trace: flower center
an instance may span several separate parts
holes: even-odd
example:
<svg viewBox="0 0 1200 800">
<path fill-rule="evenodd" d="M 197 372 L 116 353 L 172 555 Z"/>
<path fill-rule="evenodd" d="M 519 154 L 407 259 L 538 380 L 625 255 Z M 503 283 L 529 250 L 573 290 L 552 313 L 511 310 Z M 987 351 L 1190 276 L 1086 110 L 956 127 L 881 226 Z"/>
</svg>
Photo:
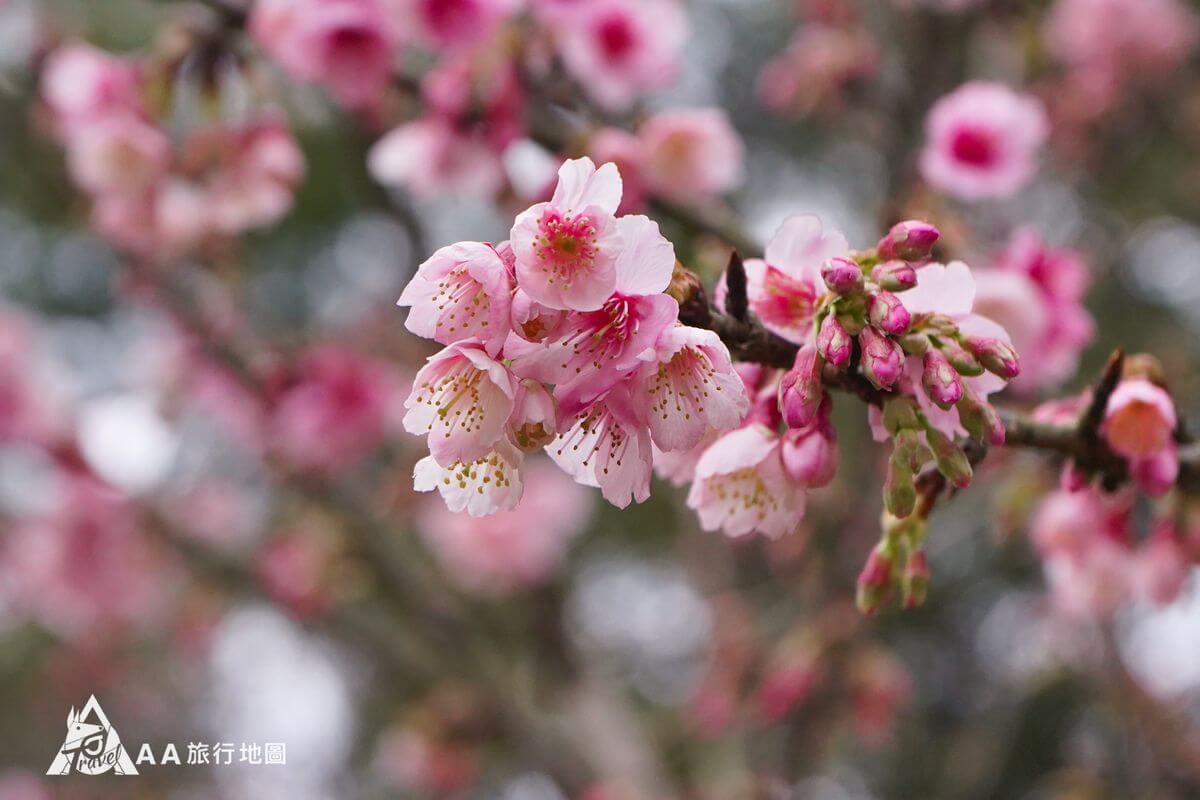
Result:
<svg viewBox="0 0 1200 800">
<path fill-rule="evenodd" d="M 578 273 L 590 271 L 598 254 L 598 229 L 589 215 L 562 214 L 552 209 L 546 211 L 539 222 L 539 233 L 534 242 L 535 255 L 544 270 L 550 273 L 549 282 L 569 287 Z"/>
<path fill-rule="evenodd" d="M 636 36 L 630 21 L 625 15 L 615 14 L 602 19 L 597 27 L 597 36 L 603 53 L 609 62 L 617 62 L 625 59 L 633 49 L 636 42 Z"/>
<path fill-rule="evenodd" d="M 997 156 L 995 140 L 988 133 L 977 129 L 965 128 L 957 131 L 951 142 L 951 151 L 956 160 L 974 167 L 987 167 L 995 163 Z"/>
</svg>

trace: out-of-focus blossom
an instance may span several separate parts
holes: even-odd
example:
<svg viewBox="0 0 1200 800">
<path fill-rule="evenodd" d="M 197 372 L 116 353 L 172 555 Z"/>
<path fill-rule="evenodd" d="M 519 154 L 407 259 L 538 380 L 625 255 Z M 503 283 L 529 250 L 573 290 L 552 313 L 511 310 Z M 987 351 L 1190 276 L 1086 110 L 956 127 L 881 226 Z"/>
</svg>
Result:
<svg viewBox="0 0 1200 800">
<path fill-rule="evenodd" d="M 82 125 L 115 116 L 140 115 L 143 111 L 139 82 L 139 68 L 134 62 L 116 57 L 85 44 L 71 43 L 59 47 L 48 56 L 42 72 L 41 95 L 54 116 L 56 124 L 68 131 Z"/>
<path fill-rule="evenodd" d="M 644 209 L 650 193 L 648 185 L 646 148 L 640 136 L 620 128 L 604 127 L 594 133 L 589 140 L 588 151 L 599 163 L 614 163 L 622 176 L 622 199 L 617 213 L 634 213 Z"/>
<path fill-rule="evenodd" d="M 165 134 L 156 127 L 132 115 L 109 116 L 83 128 L 76 128 L 69 138 L 68 161 L 72 179 L 85 190 L 96 194 L 135 195 L 150 188 L 166 171 L 171 154 L 169 142 Z"/>
<path fill-rule="evenodd" d="M 1032 228 L 1016 232 L 1006 248 L 993 259 L 992 268 L 974 271 L 977 289 L 974 311 L 1000 323 L 1009 332 L 1016 352 L 1037 355 L 1024 361 L 1022 373 L 1010 383 L 1016 389 L 1028 392 L 1055 387 L 1071 377 L 1077 368 L 1080 354 L 1095 336 L 1095 323 L 1082 303 L 1090 281 L 1087 265 L 1079 254 L 1068 248 L 1050 248 Z"/>
<path fill-rule="evenodd" d="M 53 800 L 49 788 L 43 780 L 34 774 L 13 770 L 0 775 L 0 800 Z"/>
<path fill-rule="evenodd" d="M 411 727 L 397 727 L 383 733 L 375 758 L 376 766 L 388 784 L 401 791 L 440 794 L 453 794 L 469 788 L 477 780 L 479 769 L 479 757 L 472 747 L 425 735 Z"/>
<path fill-rule="evenodd" d="M 269 594 L 301 618 L 320 612 L 329 602 L 327 579 L 332 555 L 329 546 L 312 531 L 300 529 L 275 535 L 258 553 L 256 565 L 259 579 Z"/>
<path fill-rule="evenodd" d="M 397 53 L 398 32 L 384 0 L 262 0 L 253 6 L 248 28 L 258 42 L 282 67 L 299 80 L 318 83 L 326 87 L 338 102 L 352 108 L 372 108 L 377 105 L 391 78 Z"/>
<path fill-rule="evenodd" d="M 1049 127 L 1045 111 L 1038 99 L 1015 92 L 1003 84 L 975 81 L 963 85 L 933 105 L 925 122 L 926 141 L 919 163 L 922 176 L 934 187 L 966 201 L 1009 196 L 1025 186 L 1035 174 L 1039 152 L 1048 135 Z"/>
<path fill-rule="evenodd" d="M 646 147 L 646 177 L 652 192 L 665 197 L 692 202 L 727 192 L 739 184 L 743 175 L 743 144 L 724 111 L 717 109 L 687 109 L 660 113 L 653 116 L 639 128 L 639 136 Z"/>
<path fill-rule="evenodd" d="M 814 114 L 828 114 L 843 107 L 848 87 L 873 76 L 878 68 L 878 49 L 874 38 L 863 28 L 830 25 L 811 21 L 798 29 L 784 51 L 767 63 L 758 77 L 757 92 L 760 100 L 775 112 L 805 115 Z"/>
<path fill-rule="evenodd" d="M 1112 449 L 1128 460 L 1133 478 L 1143 491 L 1156 496 L 1165 493 L 1175 482 L 1179 469 L 1177 447 L 1174 440 L 1177 418 L 1173 400 L 1165 390 L 1143 378 L 1123 379 L 1113 392 L 1106 407 L 1101 433 Z"/>
<path fill-rule="evenodd" d="M 848 677 L 851 688 L 851 722 L 858 737 L 870 744 L 877 744 L 889 738 L 893 732 L 897 716 L 911 702 L 913 694 L 913 679 L 903 663 L 883 649 L 866 649 L 856 654 Z"/>
<path fill-rule="evenodd" d="M 702 526 L 707 530 L 722 530 L 730 536 L 742 536 L 755 532 L 774 538 L 794 532 L 802 520 L 806 503 L 803 489 L 788 479 L 781 457 L 779 436 L 762 425 L 753 424 L 724 435 L 706 450 L 696 466 L 695 478 L 687 499 L 688 506 L 697 512 Z"/>
<path fill-rule="evenodd" d="M 614 110 L 626 109 L 643 92 L 664 87 L 676 77 L 681 49 L 687 36 L 687 21 L 682 8 L 676 0 L 590 0 L 571 4 L 560 13 L 552 13 L 547 19 L 555 30 L 559 52 L 568 70 L 583 89 L 601 105 Z"/>
<path fill-rule="evenodd" d="M 526 0 L 399 0 L 406 21 L 411 20 L 422 37 L 437 49 L 454 49 L 473 46 L 482 43 L 494 35 L 497 27 L 502 21 L 522 8 Z"/>
<path fill-rule="evenodd" d="M 1031 539 L 1044 561 L 1046 577 L 1058 610 L 1071 615 L 1107 617 L 1131 599 L 1139 598 L 1161 605 L 1173 601 L 1185 585 L 1189 572 L 1189 559 L 1171 522 L 1165 518 L 1154 521 L 1149 537 L 1139 543 L 1134 535 L 1133 492 L 1127 489 L 1110 496 L 1090 486 L 1076 491 L 1057 490 L 1043 499 L 1032 520 L 1030 530 Z"/>
<path fill-rule="evenodd" d="M 418 516 L 418 529 L 444 569 L 459 583 L 468 589 L 489 593 L 504 593 L 538 584 L 550 577 L 560 564 L 569 543 L 582 529 L 591 508 L 591 494 L 543 459 L 527 463 L 523 472 L 524 490 L 522 501 L 514 510 L 500 512 L 481 519 L 450 511 L 440 502 L 430 502 Z"/>
<path fill-rule="evenodd" d="M 382 443 L 399 393 L 399 378 L 388 365 L 351 350 L 325 344 L 311 350 L 298 359 L 296 371 L 277 396 L 270 422 L 271 442 L 281 457 L 296 468 L 335 472 L 349 467 Z"/>
<path fill-rule="evenodd" d="M 161 619 L 170 590 L 170 566 L 144 537 L 132 508 L 124 498 L 89 477 L 78 477 L 63 473 L 58 506 L 48 515 L 16 520 L 2 544 L 3 557 L 0 561 L 0 591 L 10 605 L 58 634 L 70 638 L 84 637 L 114 627 L 143 628 Z"/>
<path fill-rule="evenodd" d="M 1087 102 L 1078 104 L 1093 117 L 1110 109 L 1126 85 L 1146 83 L 1168 75 L 1185 60 L 1200 38 L 1200 19 L 1192 8 L 1179 0 L 1057 0 L 1045 17 L 1043 28 L 1048 52 L 1068 69 L 1067 93 L 1084 97 Z"/>
</svg>

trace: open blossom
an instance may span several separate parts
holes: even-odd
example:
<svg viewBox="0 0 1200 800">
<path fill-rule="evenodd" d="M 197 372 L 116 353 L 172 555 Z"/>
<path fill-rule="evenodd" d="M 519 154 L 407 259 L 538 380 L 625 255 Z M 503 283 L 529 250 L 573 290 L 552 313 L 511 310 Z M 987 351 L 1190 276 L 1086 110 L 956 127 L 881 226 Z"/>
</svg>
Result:
<svg viewBox="0 0 1200 800">
<path fill-rule="evenodd" d="M 645 364 L 639 371 L 633 392 L 648 397 L 650 403 L 648 424 L 655 445 L 667 451 L 690 450 L 702 440 L 707 429 L 728 430 L 738 426 L 749 409 L 749 399 L 741 379 L 733 370 L 727 348 L 713 332 L 677 324 L 664 330 Z"/>
<path fill-rule="evenodd" d="M 524 461 L 524 454 L 505 439 L 500 439 L 492 450 L 478 458 L 466 461 L 457 461 L 443 467 L 431 455 L 421 459 L 414 468 L 414 489 L 419 492 L 438 491 L 447 507 L 451 512 L 466 512 L 469 516 L 480 517 L 515 508 L 521 499 L 523 490 L 522 468 Z"/>
<path fill-rule="evenodd" d="M 853 83 L 871 77 L 878 68 L 878 46 L 871 34 L 863 28 L 834 25 L 813 21 L 798 28 L 784 51 L 767 63 L 758 77 L 756 94 L 765 105 L 777 112 L 805 115 L 837 110 L 845 105 L 845 89 Z"/>
<path fill-rule="evenodd" d="M 580 483 L 600 488 L 603 497 L 617 508 L 625 508 L 632 501 L 643 502 L 649 497 L 653 458 L 649 429 L 638 417 L 638 410 L 626 384 L 614 389 L 602 403 L 597 403 L 579 412 L 567 422 L 565 431 L 547 446 L 546 451 L 554 461 Z"/>
<path fill-rule="evenodd" d="M 1174 483 L 1179 471 L 1177 447 L 1174 440 L 1177 418 L 1174 404 L 1170 396 L 1164 389 L 1142 378 L 1122 379 L 1109 399 L 1100 431 L 1111 448 L 1129 461 L 1131 473 L 1136 483 L 1149 494 L 1158 495 L 1165 493 Z"/>
<path fill-rule="evenodd" d="M 503 186 L 504 177 L 501 165 L 494 151 L 485 143 L 464 134 L 449 121 L 438 117 L 429 117 L 396 127 L 377 142 L 370 152 L 368 166 L 374 178 L 387 186 L 402 186 L 419 195 L 446 193 L 468 196 L 494 196 Z"/>
<path fill-rule="evenodd" d="M 1090 280 L 1087 267 L 1079 254 L 1070 249 L 1049 247 L 1033 229 L 1022 229 L 1016 233 L 1004 250 L 993 259 L 992 268 L 974 271 L 977 289 L 974 310 L 1001 324 L 1011 335 L 1014 348 L 1020 353 L 1037 354 L 1026 360 L 1021 374 L 1011 382 L 1014 389 L 1027 391 L 1053 387 L 1074 375 L 1082 351 L 1095 336 L 1095 323 L 1082 303 Z"/>
<path fill-rule="evenodd" d="M 556 29 L 559 52 L 567 68 L 585 91 L 606 108 L 621 110 L 630 106 L 639 94 L 668 85 L 677 73 L 679 56 L 687 34 L 687 21 L 680 4 L 674 0 L 590 0 L 570 5 L 570 10 L 552 14 L 547 18 Z"/>
<path fill-rule="evenodd" d="M 263 0 L 254 4 L 248 27 L 261 46 L 292 75 L 300 80 L 319 83 L 326 87 L 337 101 L 351 108 L 369 108 L 376 105 L 391 79 L 397 47 L 397 33 L 384 0 Z"/>
<path fill-rule="evenodd" d="M 412 23 L 422 37 L 435 47 L 455 49 L 474 46 L 486 40 L 493 35 L 498 24 L 521 8 L 525 0 L 400 0 L 404 21 Z"/>
<path fill-rule="evenodd" d="M 752 259 L 745 262 L 750 306 L 768 329 L 798 344 L 811 341 L 817 300 L 825 290 L 820 271 L 825 261 L 848 254 L 849 246 L 843 234 L 836 230 L 824 231 L 820 220 L 814 216 L 794 216 L 785 220 L 766 247 L 764 260 Z"/>
<path fill-rule="evenodd" d="M 299 468 L 334 471 L 349 467 L 379 445 L 388 429 L 389 418 L 398 395 L 399 381 L 388 365 L 352 351 L 332 346 L 320 346 L 302 355 L 295 377 L 276 399 L 269 424 L 272 443 L 287 462 Z"/>
<path fill-rule="evenodd" d="M 417 518 L 419 531 L 444 568 L 457 582 L 470 589 L 490 593 L 503 593 L 540 583 L 550 577 L 559 565 L 571 540 L 581 532 L 591 509 L 591 493 L 542 458 L 526 465 L 523 476 L 524 494 L 519 507 L 480 519 L 450 511 L 441 503 L 431 503 L 423 507 Z"/>
<path fill-rule="evenodd" d="M 399 305 L 412 307 L 405 325 L 413 333 L 447 345 L 471 337 L 479 339 L 491 355 L 498 353 L 508 335 L 511 310 L 513 276 L 496 249 L 489 244 L 465 242 L 442 248 L 420 266 L 398 301 Z"/>
<path fill-rule="evenodd" d="M 406 414 L 402 423 L 408 432 L 420 435 L 428 434 L 430 452 L 439 465 L 447 468 L 458 462 L 469 463 L 488 455 L 504 435 L 506 425 L 513 408 L 517 389 L 515 379 L 507 367 L 492 358 L 477 341 L 466 341 L 452 344 L 430 358 L 414 379 L 413 390 L 405 404 Z"/>
<path fill-rule="evenodd" d="M 674 248 L 659 232 L 657 224 L 643 216 L 625 216 L 616 222 L 616 241 L 621 248 L 614 269 L 614 290 L 598 309 L 570 312 L 554 334 L 539 342 L 529 342 L 517 336 L 511 337 L 505 351 L 513 358 L 512 368 L 517 374 L 556 384 L 555 395 L 565 415 L 573 414 L 598 398 L 641 365 L 641 356 L 678 317 L 677 301 L 661 292 L 667 288 L 674 263 Z M 517 258 L 517 274 L 523 288 L 526 281 Z"/>
<path fill-rule="evenodd" d="M 516 273 L 521 287 L 531 298 L 548 307 L 589 311 L 600 307 L 616 289 L 616 263 L 623 246 L 623 235 L 618 229 L 615 214 L 621 200 L 621 178 L 615 166 L 607 163 L 597 170 L 590 158 L 567 161 L 559 171 L 559 181 L 551 201 L 535 205 L 518 216 L 511 232 L 511 240 L 516 262 Z"/>
<path fill-rule="evenodd" d="M 149 188 L 166 172 L 171 155 L 170 143 L 165 134 L 155 126 L 133 115 L 123 114 L 104 118 L 84 128 L 76 128 L 68 140 L 68 163 L 72 178 L 79 186 L 90 192 L 132 195 Z"/>
<path fill-rule="evenodd" d="M 143 109 L 140 93 L 138 67 L 134 62 L 113 56 L 83 43 L 70 43 L 59 47 L 48 56 L 42 71 L 41 96 L 52 112 L 59 127 L 67 131 L 77 126 L 114 116 L 127 114 L 140 115 Z"/>
<path fill-rule="evenodd" d="M 922 176 L 934 187 L 965 200 L 973 200 L 1009 196 L 1026 185 L 1036 172 L 1038 154 L 1048 135 L 1049 127 L 1045 111 L 1038 99 L 1020 94 L 1001 84 L 976 81 L 964 85 L 935 103 L 925 121 L 926 142 L 919 161 Z"/>
<path fill-rule="evenodd" d="M 707 530 L 722 530 L 730 536 L 742 536 L 755 532 L 774 538 L 794 532 L 801 522 L 805 508 L 805 495 L 801 487 L 791 482 L 785 471 L 780 453 L 780 439 L 774 432 L 759 424 L 752 424 L 723 435 L 702 455 L 696 467 L 695 478 L 687 499 L 687 505 L 697 512 L 702 526 Z"/>
</svg>

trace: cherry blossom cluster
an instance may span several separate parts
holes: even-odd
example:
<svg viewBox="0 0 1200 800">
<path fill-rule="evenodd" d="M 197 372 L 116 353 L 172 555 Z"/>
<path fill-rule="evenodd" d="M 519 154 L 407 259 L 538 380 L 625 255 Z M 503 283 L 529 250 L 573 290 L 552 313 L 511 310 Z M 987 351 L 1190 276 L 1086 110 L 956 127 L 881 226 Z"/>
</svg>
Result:
<svg viewBox="0 0 1200 800">
<path fill-rule="evenodd" d="M 100 233 L 118 245 L 143 257 L 165 260 L 187 254 L 208 240 L 232 237 L 244 231 L 273 224 L 291 207 L 295 188 L 304 173 L 304 158 L 282 119 L 270 112 L 235 122 L 224 119 L 194 125 L 181 136 L 173 136 L 158 113 L 158 87 L 175 79 L 166 65 L 112 56 L 84 44 L 67 44 L 49 55 L 40 87 L 56 133 L 66 149 L 70 177 L 92 200 L 92 222 Z"/>
<path fill-rule="evenodd" d="M 427 436 L 430 455 L 417 464 L 415 487 L 421 491 L 439 490 L 451 509 L 479 516 L 515 507 L 522 495 L 524 453 L 542 449 L 579 483 L 599 487 L 606 500 L 620 507 L 649 497 L 653 443 L 665 452 L 689 450 L 711 429 L 726 430 L 740 423 L 750 403 L 725 347 L 714 333 L 679 324 L 677 300 L 666 294 L 675 266 L 674 248 L 648 217 L 615 215 L 621 199 L 621 177 L 613 164 L 598 168 L 587 158 L 564 163 L 553 197 L 517 216 L 508 241 L 495 245 L 467 241 L 444 248 L 423 263 L 399 301 L 409 307 L 408 330 L 446 345 L 417 373 L 403 423 L 409 432 Z"/>
</svg>

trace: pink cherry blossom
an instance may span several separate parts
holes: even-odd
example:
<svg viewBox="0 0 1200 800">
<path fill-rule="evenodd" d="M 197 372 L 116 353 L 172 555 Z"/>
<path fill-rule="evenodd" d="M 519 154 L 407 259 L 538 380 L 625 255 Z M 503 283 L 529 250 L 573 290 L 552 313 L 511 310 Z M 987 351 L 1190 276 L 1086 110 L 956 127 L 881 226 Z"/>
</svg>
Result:
<svg viewBox="0 0 1200 800">
<path fill-rule="evenodd" d="M 44 781 L 33 773 L 15 770 L 10 770 L 0 775 L 0 800 L 54 800 L 50 788 Z"/>
<path fill-rule="evenodd" d="M 742 181 L 744 150 L 741 139 L 723 109 L 700 108 L 661 112 L 649 118 L 639 129 L 639 136 L 644 145 L 646 154 L 646 179 L 652 191 L 660 196 L 690 202 L 712 197 L 733 190 Z"/>
<path fill-rule="evenodd" d="M 591 509 L 592 494 L 543 459 L 528 462 L 523 471 L 524 493 L 521 504 L 511 511 L 501 511 L 481 519 L 447 510 L 444 504 L 437 502 L 424 505 L 417 517 L 418 530 L 444 569 L 460 584 L 469 589 L 485 593 L 500 594 L 539 584 L 551 576 L 561 563 L 570 542 L 581 532 Z"/>
<path fill-rule="evenodd" d="M 55 116 L 56 121 L 64 132 L 101 119 L 128 114 L 142 115 L 143 106 L 139 92 L 138 67 L 132 62 L 113 56 L 83 43 L 69 43 L 56 48 L 47 58 L 41 77 L 41 95 Z"/>
<path fill-rule="evenodd" d="M 1125 83 L 1143 83 L 1168 74 L 1186 59 L 1200 38 L 1200 23 L 1194 10 L 1179 0 L 1057 0 L 1045 16 L 1043 30 L 1049 54 L 1068 67 L 1071 91 L 1085 93 L 1096 111 L 1108 110 Z"/>
<path fill-rule="evenodd" d="M 523 490 L 522 468 L 524 461 L 524 454 L 505 439 L 500 439 L 492 450 L 477 459 L 454 462 L 444 468 L 431 455 L 422 459 L 414 466 L 414 489 L 419 492 L 438 491 L 447 508 L 453 512 L 465 512 L 472 517 L 480 517 L 515 508 L 521 499 Z"/>
<path fill-rule="evenodd" d="M 662 332 L 649 359 L 637 374 L 633 390 L 634 396 L 645 396 L 650 403 L 648 422 L 654 445 L 668 451 L 690 450 L 701 441 L 707 430 L 729 430 L 739 425 L 749 409 L 749 399 L 741 379 L 733 370 L 727 348 L 714 332 L 676 324 Z"/>
<path fill-rule="evenodd" d="M 804 490 L 788 479 L 780 455 L 780 440 L 771 430 L 759 424 L 752 424 L 721 436 L 701 457 L 696 467 L 695 478 L 687 499 L 688 506 L 696 511 L 704 530 L 723 530 L 729 536 L 742 536 L 756 532 L 775 539 L 798 529 L 805 510 Z"/>
<path fill-rule="evenodd" d="M 504 184 L 504 174 L 497 154 L 487 143 L 463 134 L 450 121 L 440 117 L 427 117 L 395 128 L 376 143 L 370 151 L 368 165 L 373 177 L 384 185 L 404 187 L 419 195 L 448 193 L 465 196 L 494 196 Z"/>
<path fill-rule="evenodd" d="M 342 470 L 359 460 L 380 444 L 388 427 L 388 420 L 398 396 L 399 379 L 388 365 L 347 349 L 327 345 L 312 349 L 301 357 L 292 383 L 278 397 L 269 425 L 271 439 L 282 458 L 298 468 L 328 471 Z"/>
<path fill-rule="evenodd" d="M 674 264 L 674 248 L 659 232 L 657 224 L 643 216 L 626 216 L 616 222 L 621 249 L 614 271 L 614 291 L 597 310 L 570 313 L 553 333 L 540 342 L 529 342 L 515 335 L 510 338 L 504 352 L 512 358 L 512 368 L 517 374 L 556 384 L 555 395 L 564 414 L 572 415 L 600 397 L 641 364 L 640 357 L 678 317 L 678 305 L 674 299 L 662 293 L 669 283 Z M 523 280 L 518 259 L 518 281 Z"/>
<path fill-rule="evenodd" d="M 992 269 L 974 270 L 977 288 L 975 310 L 999 323 L 1012 334 L 1014 347 L 1018 353 L 1037 354 L 1025 361 L 1021 374 L 1011 384 L 1015 389 L 1027 392 L 1056 386 L 1072 376 L 1077 368 L 1081 352 L 1095 336 L 1095 323 L 1083 304 L 1089 280 L 1087 266 L 1075 251 L 1063 248 L 1050 248 L 1032 228 L 1017 231 L 1005 249 L 993 260 Z"/>
<path fill-rule="evenodd" d="M 510 330 L 513 276 L 494 247 L 483 243 L 463 242 L 440 249 L 420 267 L 401 295 L 397 305 L 412 307 L 405 326 L 414 334 L 446 344 L 473 337 L 483 342 L 488 352 L 494 356 L 499 352 Z"/>
<path fill-rule="evenodd" d="M 850 249 L 845 237 L 837 230 L 824 231 L 820 220 L 814 216 L 793 216 L 784 221 L 767 246 L 764 260 L 752 259 L 745 262 L 750 306 L 768 329 L 798 344 L 810 342 L 815 334 L 813 327 L 817 299 L 826 291 L 820 271 L 825 261 L 831 258 L 845 256 Z"/>
<path fill-rule="evenodd" d="M 938 189 L 966 200 L 1009 196 L 1025 186 L 1036 172 L 1038 152 L 1048 136 L 1048 121 L 1041 103 L 1032 97 L 1020 94 L 1001 84 L 977 81 L 963 85 L 934 104 L 925 122 L 926 143 L 920 157 L 920 170 L 925 180 Z"/>
<path fill-rule="evenodd" d="M 838 462 L 837 435 L 830 418 L 833 403 L 826 393 L 816 415 L 808 425 L 800 428 L 792 428 L 784 433 L 781 445 L 781 456 L 785 470 L 789 477 L 798 484 L 810 488 L 819 488 L 831 482 L 835 476 Z"/>
<path fill-rule="evenodd" d="M 338 102 L 352 108 L 370 108 L 376 105 L 391 79 L 396 54 L 397 32 L 383 0 L 263 0 L 254 5 L 248 27 L 263 48 L 297 79 L 324 84 Z"/>
<path fill-rule="evenodd" d="M 470 47 L 485 41 L 494 34 L 498 24 L 518 10 L 524 4 L 524 0 L 401 0 L 405 19 L 414 23 L 421 36 L 438 49 Z"/>
<path fill-rule="evenodd" d="M 405 404 L 404 428 L 410 433 L 428 436 L 428 446 L 435 460 L 444 467 L 450 467 L 457 462 L 469 463 L 488 455 L 504 435 L 506 424 L 514 406 L 516 380 L 507 367 L 492 358 L 478 341 L 464 341 L 453 344 L 431 357 L 415 378 L 412 392 Z"/>
<path fill-rule="evenodd" d="M 77 130 L 67 139 L 68 163 L 73 181 L 89 192 L 134 195 L 149 188 L 167 169 L 171 154 L 170 143 L 164 133 L 155 126 L 130 113 L 106 117 Z"/>
<path fill-rule="evenodd" d="M 138 530 L 134 509 L 122 498 L 90 477 L 64 475 L 60 501 L 49 515 L 16 521 L 0 546 L 0 592 L 12 606 L 58 634 L 70 638 L 81 637 L 111 626 L 147 626 L 159 620 L 170 585 L 171 568 Z"/>
<path fill-rule="evenodd" d="M 767 63 L 758 77 L 756 89 L 761 102 L 774 111 L 801 115 L 829 113 L 840 110 L 845 106 L 846 89 L 853 83 L 870 77 L 877 71 L 879 59 L 878 46 L 873 36 L 864 28 L 839 26 L 813 21 L 798 28 L 785 50 Z"/>
<path fill-rule="evenodd" d="M 579 483 L 600 488 L 604 498 L 618 508 L 625 508 L 632 501 L 643 502 L 649 497 L 652 466 L 652 447 L 649 428 L 641 421 L 628 386 L 623 384 L 612 391 L 602 403 L 595 403 L 568 420 L 562 433 L 546 447 L 547 454 Z"/>
<path fill-rule="evenodd" d="M 1177 450 L 1174 439 L 1177 417 L 1173 401 L 1165 390 L 1145 379 L 1136 378 L 1121 381 L 1109 399 L 1101 429 L 1103 437 L 1115 451 L 1129 460 L 1132 474 L 1143 490 L 1155 495 L 1163 494 L 1173 484 L 1179 468 Z"/>
<path fill-rule="evenodd" d="M 678 59 L 687 34 L 687 20 L 679 3 L 674 0 L 590 0 L 584 3 L 576 3 L 569 12 L 551 15 L 559 41 L 558 50 L 567 68 L 584 89 L 600 104 L 612 110 L 626 109 L 643 92 L 664 87 L 674 80 L 678 67 Z"/>
<path fill-rule="evenodd" d="M 624 237 L 614 215 L 621 200 L 621 179 L 614 164 L 606 164 L 597 169 L 589 158 L 566 161 L 559 171 L 559 181 L 551 201 L 531 207 L 517 217 L 510 236 L 516 261 L 516 274 L 519 285 L 531 298 L 548 307 L 587 311 L 598 309 L 616 289 L 618 256 L 622 253 Z"/>
</svg>

